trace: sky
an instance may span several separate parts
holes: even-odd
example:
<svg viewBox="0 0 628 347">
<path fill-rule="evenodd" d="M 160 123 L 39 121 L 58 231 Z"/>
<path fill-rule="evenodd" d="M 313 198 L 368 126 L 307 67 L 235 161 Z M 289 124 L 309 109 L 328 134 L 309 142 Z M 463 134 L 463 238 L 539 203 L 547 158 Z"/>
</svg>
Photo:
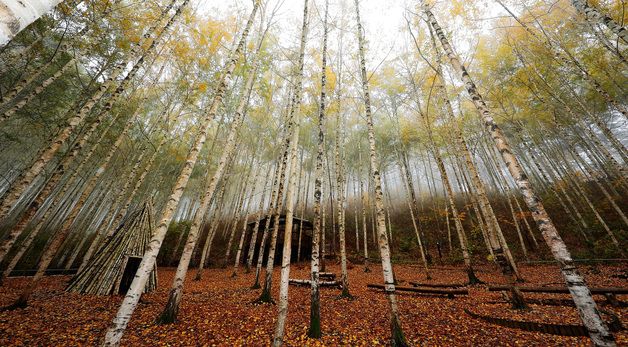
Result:
<svg viewBox="0 0 628 347">
<path fill-rule="evenodd" d="M 362 0 L 360 4 L 363 24 L 367 32 L 367 39 L 378 46 L 390 46 L 390 42 L 395 42 L 399 27 L 403 22 L 403 14 L 406 0 L 400 1 Z M 268 13 L 279 4 L 280 6 L 275 17 L 279 31 L 285 35 L 288 42 L 297 40 L 303 13 L 303 0 L 267 0 Z M 198 0 L 199 13 L 207 13 L 213 15 L 220 13 L 232 13 L 234 8 L 244 14 L 251 8 L 252 0 Z M 310 0 L 310 17 L 312 25 L 319 25 L 324 14 L 324 0 L 314 1 Z M 338 0 L 330 0 L 330 21 L 341 16 Z M 355 19 L 353 11 L 353 0 L 345 0 L 346 8 L 345 20 L 352 24 Z"/>
<path fill-rule="evenodd" d="M 367 64 L 370 70 L 379 66 L 382 61 L 392 59 L 410 43 L 404 16 L 408 14 L 406 9 L 414 9 L 418 6 L 419 0 L 360 0 L 361 19 L 366 32 L 365 36 L 368 41 L 367 54 Z M 276 26 L 281 29 L 274 31 L 282 34 L 287 46 L 297 47 L 303 12 L 303 0 L 267 0 L 267 14 L 279 4 L 279 9 L 275 16 Z M 252 7 L 252 0 L 197 0 L 194 4 L 201 15 L 205 13 L 213 17 L 222 18 L 221 14 L 239 13 L 241 23 Z M 488 31 L 493 30 L 496 18 L 505 14 L 502 8 L 497 4 L 489 0 L 473 0 L 479 7 L 478 20 L 473 21 L 473 25 L 482 27 L 476 30 Z M 348 37 L 355 35 L 355 17 L 353 0 L 330 0 L 330 22 L 342 17 L 350 26 Z M 325 0 L 309 0 L 310 8 L 311 29 L 310 38 L 320 36 L 320 28 L 324 11 Z M 472 38 L 472 32 L 468 30 L 458 30 L 459 39 L 455 41 L 456 50 L 463 56 L 471 53 L 477 42 Z M 331 40 L 338 35 L 333 28 L 329 35 Z M 343 1 L 345 5 L 345 12 L 344 17 L 340 6 Z M 440 1 L 439 7 L 449 3 Z M 469 37 L 459 37 L 463 34 L 469 35 Z M 458 20 L 458 25 L 464 25 Z"/>
</svg>

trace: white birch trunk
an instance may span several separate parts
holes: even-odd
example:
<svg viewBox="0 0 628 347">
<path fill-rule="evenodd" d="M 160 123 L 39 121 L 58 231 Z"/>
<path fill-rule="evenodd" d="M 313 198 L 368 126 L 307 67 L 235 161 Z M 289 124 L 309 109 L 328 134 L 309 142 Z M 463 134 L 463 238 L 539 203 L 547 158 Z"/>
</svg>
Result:
<svg viewBox="0 0 628 347">
<path fill-rule="evenodd" d="M 270 173 L 273 165 L 269 165 L 265 176 L 266 178 L 261 194 L 259 203 L 258 210 L 255 217 L 255 223 L 252 232 L 248 253 L 246 265 L 246 273 L 250 272 L 250 269 L 252 265 L 255 250 L 257 242 L 257 237 L 259 230 L 261 220 L 263 213 L 265 202 L 266 190 L 267 192 L 269 182 L 273 182 Z M 264 251 L 260 247 L 260 252 Z"/>
<path fill-rule="evenodd" d="M 249 177 L 251 173 L 251 170 L 247 170 L 246 176 L 243 176 L 243 183 L 241 187 L 240 193 L 237 195 L 240 197 L 235 199 L 236 203 L 233 213 L 232 219 L 233 223 L 231 226 L 225 255 L 222 266 L 224 268 L 226 268 L 231 254 L 232 248 L 233 243 L 237 229 L 238 224 L 240 221 L 240 213 L 243 208 L 245 199 L 246 192 L 248 188 L 249 183 Z M 249 168 L 252 165 L 248 165 Z"/>
<path fill-rule="evenodd" d="M 350 294 L 349 287 L 349 282 L 347 264 L 346 237 L 346 209 L 347 181 L 345 173 L 345 140 L 346 136 L 345 129 L 346 125 L 344 119 L 341 106 L 342 96 L 342 57 L 344 40 L 343 35 L 344 31 L 341 31 L 338 46 L 339 53 L 338 55 L 336 87 L 337 116 L 335 147 L 335 157 L 337 184 L 337 213 L 341 266 L 341 280 L 342 292 L 339 297 L 344 298 L 351 299 L 354 297 Z M 326 1 L 326 9 L 328 5 L 328 1 Z M 344 6 L 342 13 L 344 17 Z"/>
<path fill-rule="evenodd" d="M 281 160 L 278 173 L 276 202 L 268 218 L 272 218 L 273 223 L 264 281 L 264 286 L 259 298 L 256 301 L 256 303 L 273 303 L 271 292 L 274 262 L 280 217 L 283 207 L 283 196 L 284 184 L 289 163 L 290 150 L 290 146 L 292 139 L 295 126 L 294 116 L 295 112 L 294 110 L 295 96 L 293 91 L 291 98 L 285 136 L 283 140 Z"/>
<path fill-rule="evenodd" d="M 523 196 L 532 213 L 537 225 L 545 239 L 560 267 L 568 288 L 578 309 L 579 314 L 595 346 L 615 346 L 614 338 L 603 321 L 589 290 L 582 277 L 577 271 L 570 254 L 566 246 L 548 215 L 539 197 L 534 193 L 526 175 L 524 174 L 505 137 L 495 122 L 493 118 L 466 69 L 462 64 L 450 45 L 442 29 L 427 5 L 423 0 L 423 10 L 441 43 L 454 69 L 460 74 L 468 92 L 494 142 Z"/>
<path fill-rule="evenodd" d="M 305 211 L 308 204 L 310 187 L 311 171 L 309 171 L 308 176 L 306 182 L 306 188 L 303 196 L 304 200 L 301 205 L 301 209 L 300 216 L 301 220 L 299 224 L 299 236 L 297 252 L 297 262 L 301 261 L 302 238 L 303 226 L 303 221 L 305 217 Z"/>
<path fill-rule="evenodd" d="M 248 228 L 249 213 L 248 211 L 254 195 L 257 188 L 257 183 L 260 182 L 263 172 L 262 170 L 259 170 L 256 178 L 253 174 L 249 177 L 254 181 L 249 182 L 249 185 L 251 185 L 251 190 L 246 205 L 242 208 L 240 217 L 244 216 L 244 220 L 239 242 L 238 247 L 235 258 L 234 263 L 233 271 L 231 277 L 237 276 L 237 271 L 239 266 L 243 248 L 244 242 L 246 236 L 246 232 Z M 254 168 L 257 164 L 253 163 Z M 259 199 L 262 200 L 262 204 L 264 199 Z M 257 223 L 257 224 L 259 228 L 259 223 Z M 251 236 L 251 240 L 254 238 Z"/>
<path fill-rule="evenodd" d="M 218 86 L 210 109 L 200 124 L 200 129 L 196 136 L 194 143 L 187 157 L 183 168 L 174 186 L 166 204 L 162 217 L 148 245 L 135 277 L 112 323 L 107 332 L 102 346 L 119 346 L 121 338 L 138 303 L 149 276 L 154 266 L 164 238 L 182 194 L 189 180 L 191 174 L 207 136 L 208 128 L 217 111 L 236 65 L 244 48 L 246 40 L 254 18 L 259 6 L 259 2 L 255 0 L 253 8 L 238 44 L 236 48 L 231 54 Z"/>
<path fill-rule="evenodd" d="M 269 203 L 268 212 L 266 215 L 266 220 L 258 253 L 258 257 L 256 267 L 255 278 L 254 283 L 251 287 L 251 289 L 257 289 L 261 287 L 259 282 L 264 256 L 265 247 L 268 236 L 271 220 L 274 216 L 274 210 L 276 209 L 279 202 L 277 198 L 278 194 L 279 182 L 282 169 L 285 163 L 279 162 L 274 175 L 273 186 Z"/>
<path fill-rule="evenodd" d="M 53 10 L 62 0 L 30 0 L 26 1 L 14 0 L 2 0 L 0 3 L 0 47 L 5 45 L 16 35 L 30 24 L 42 16 Z"/>
<path fill-rule="evenodd" d="M 177 269 L 171 288 L 168 301 L 158 320 L 161 324 L 172 323 L 176 321 L 181 299 L 182 299 L 183 287 L 187 272 L 198 237 L 205 213 L 214 197 L 219 182 L 223 176 L 224 170 L 229 159 L 233 157 L 235 152 L 238 132 L 245 118 L 245 110 L 247 106 L 253 86 L 256 80 L 257 64 L 258 59 L 254 58 L 254 63 L 255 67 L 248 77 L 242 92 L 238 106 L 227 137 L 225 146 L 217 167 L 212 177 L 206 184 L 206 188 L 199 207 L 196 211 L 192 225 L 180 260 Z M 242 191 L 246 191 L 246 183 Z M 234 228 L 238 224 L 234 222 Z"/>
<path fill-rule="evenodd" d="M 291 250 L 291 245 L 293 229 L 293 222 L 295 203 L 296 187 L 298 172 L 298 160 L 300 117 L 301 109 L 304 67 L 304 62 L 306 41 L 308 30 L 308 0 L 304 0 L 303 21 L 301 33 L 300 46 L 295 79 L 295 88 L 292 97 L 292 102 L 289 119 L 294 123 L 290 144 L 289 167 L 288 171 L 289 175 L 288 186 L 286 193 L 286 212 L 283 242 L 282 263 L 280 279 L 278 314 L 273 340 L 273 347 L 280 347 L 283 343 L 284 331 L 288 313 L 289 278 L 290 274 Z"/>
<path fill-rule="evenodd" d="M 573 6 L 589 21 L 593 22 L 597 22 L 604 25 L 622 40 L 624 44 L 628 44 L 628 31 L 621 25 L 609 16 L 600 12 L 594 5 L 590 5 L 587 0 L 571 0 Z"/>
<path fill-rule="evenodd" d="M 38 95 L 42 93 L 46 88 L 48 86 L 54 82 L 66 72 L 69 68 L 74 67 L 75 59 L 70 59 L 65 63 L 63 67 L 58 70 L 51 76 L 44 80 L 40 85 L 36 87 L 26 96 L 10 108 L 3 113 L 0 117 L 0 123 L 4 122 L 10 118 L 21 109 L 31 101 Z"/>
<path fill-rule="evenodd" d="M 273 347 L 280 347 L 283 343 L 283 338 L 288 311 L 289 278 L 290 272 L 291 248 L 291 243 L 293 228 L 294 205 L 297 175 L 297 171 L 298 159 L 297 161 L 299 128 L 298 120 L 296 120 L 295 127 L 292 138 L 290 160 L 289 178 L 288 187 L 286 193 L 286 213 L 284 231 L 282 258 L 282 263 L 280 277 L 279 299 L 278 308 L 278 315 L 273 340 Z M 307 0 L 305 0 L 307 10 Z"/>
<path fill-rule="evenodd" d="M 366 119 L 367 123 L 370 158 L 370 165 L 375 194 L 376 224 L 378 240 L 382 265 L 383 277 L 386 292 L 390 308 L 391 322 L 391 344 L 394 346 L 408 346 L 401 328 L 395 292 L 394 276 L 390 256 L 390 251 L 386 229 L 381 179 L 378 164 L 373 120 L 365 58 L 365 47 L 364 30 L 361 23 L 359 7 L 359 1 L 355 0 L 356 17 L 358 35 L 359 59 L 361 74 L 362 90 L 365 106 Z"/>
<path fill-rule="evenodd" d="M 199 263 L 196 275 L 194 279 L 196 281 L 200 281 L 202 278 L 202 274 L 205 267 L 207 257 L 209 256 L 214 236 L 219 223 L 218 218 L 223 208 L 223 200 L 227 181 L 225 180 L 222 185 L 212 213 L 209 217 L 210 225 L 205 242 Z M 229 171 L 230 167 L 226 170 Z M 203 223 L 206 225 L 209 223 Z"/>
<path fill-rule="evenodd" d="M 313 230 L 310 271 L 310 319 L 308 333 L 309 338 L 320 338 L 322 334 L 321 329 L 320 304 L 319 277 L 319 236 L 321 232 L 321 213 L 322 193 L 323 167 L 323 161 L 325 137 L 324 131 L 325 127 L 326 88 L 327 58 L 328 16 L 328 0 L 326 0 L 324 17 L 321 77 L 321 90 L 319 102 L 319 107 L 317 127 L 317 152 L 315 165 L 314 202 L 313 206 L 314 214 L 314 226 Z"/>
</svg>

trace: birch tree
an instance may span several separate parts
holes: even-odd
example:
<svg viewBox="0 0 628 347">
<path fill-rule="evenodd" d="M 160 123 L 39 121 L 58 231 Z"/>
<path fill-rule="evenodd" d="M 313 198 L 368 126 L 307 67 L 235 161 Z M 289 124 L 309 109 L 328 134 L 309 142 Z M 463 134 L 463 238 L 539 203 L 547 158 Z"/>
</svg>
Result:
<svg viewBox="0 0 628 347">
<path fill-rule="evenodd" d="M 386 230 L 385 215 L 380 173 L 378 167 L 377 153 L 375 139 L 373 117 L 371 106 L 368 77 L 366 69 L 364 32 L 360 18 L 359 1 L 355 0 L 356 17 L 357 29 L 360 73 L 362 85 L 362 95 L 365 107 L 368 135 L 370 165 L 375 194 L 376 222 L 377 235 L 382 265 L 383 277 L 386 292 L 390 308 L 391 324 L 391 345 L 396 346 L 408 346 L 403 333 L 399 317 L 397 302 L 395 291 L 395 283 L 390 255 L 390 250 Z"/>
<path fill-rule="evenodd" d="M 238 107 L 235 113 L 222 155 L 219 161 L 218 166 L 212 177 L 207 183 L 207 187 L 201 201 L 200 206 L 197 210 L 177 269 L 169 295 L 169 298 L 165 308 L 158 320 L 161 324 L 172 323 L 176 320 L 188 267 L 197 241 L 199 232 L 205 212 L 213 198 L 229 158 L 233 156 L 236 148 L 237 133 L 243 122 L 245 114 L 245 110 L 254 84 L 257 73 L 257 66 L 255 62 L 255 66 L 247 79 Z"/>
<path fill-rule="evenodd" d="M 345 141 L 346 135 L 345 131 L 346 127 L 345 121 L 341 106 L 342 96 L 342 67 L 343 63 L 342 59 L 344 39 L 344 30 L 341 30 L 339 36 L 336 87 L 336 98 L 337 110 L 335 148 L 335 160 L 337 184 L 336 188 L 337 192 L 336 196 L 337 208 L 338 232 L 339 238 L 341 270 L 341 281 L 342 291 L 339 298 L 354 299 L 349 290 L 349 281 L 347 268 L 346 231 L 346 207 L 347 181 L 345 177 Z M 326 14 L 325 19 L 327 19 L 327 11 L 328 1 L 326 1 Z M 343 18 L 345 13 L 345 8 L 343 5 L 342 10 Z M 325 30 L 327 33 L 327 25 L 325 25 Z M 322 97 L 320 101 L 325 101 Z M 355 251 L 359 251 L 357 247 Z"/>
<path fill-rule="evenodd" d="M 293 230 L 293 218 L 294 214 L 296 186 L 298 171 L 298 154 L 300 117 L 302 97 L 304 67 L 305 49 L 308 30 L 308 0 L 304 0 L 303 21 L 301 33 L 299 54 L 295 74 L 295 87 L 292 98 L 289 120 L 294 123 L 294 127 L 291 137 L 289 145 L 286 145 L 286 151 L 285 156 L 288 160 L 288 149 L 290 150 L 289 157 L 289 173 L 288 188 L 286 192 L 286 212 L 284 232 L 279 294 L 278 313 L 273 340 L 273 347 L 280 347 L 283 343 L 284 331 L 288 313 L 289 297 L 288 299 L 291 253 L 291 242 Z M 270 269 L 272 273 L 272 266 Z"/>
<path fill-rule="evenodd" d="M 622 40 L 624 44 L 628 44 L 628 32 L 623 25 L 620 24 L 609 16 L 599 11 L 593 4 L 589 4 L 589 0 L 572 0 L 571 2 L 578 12 L 582 14 L 586 19 L 587 21 L 596 22 L 604 25 L 611 31 L 620 39 Z"/>
<path fill-rule="evenodd" d="M 16 35 L 37 19 L 54 9 L 62 0 L 31 0 L 26 2 L 15 0 L 2 0 L 0 3 L 0 47 L 5 45 Z"/>
<path fill-rule="evenodd" d="M 258 210 L 255 215 L 255 222 L 252 230 L 252 234 L 250 242 L 249 247 L 246 265 L 246 272 L 249 273 L 252 265 L 255 250 L 257 242 L 257 236 L 258 234 L 265 203 L 265 193 L 267 190 L 269 181 L 273 182 L 270 174 L 273 166 L 269 164 L 268 169 L 265 176 L 266 177 L 259 201 Z M 263 253 L 263 244 L 261 244 L 259 252 Z"/>
<path fill-rule="evenodd" d="M 258 1 L 254 1 L 252 10 L 237 45 L 231 54 L 219 82 L 210 108 L 200 124 L 200 128 L 194 139 L 194 143 L 187 156 L 184 167 L 181 171 L 173 188 L 160 221 L 151 239 L 132 283 L 111 325 L 108 329 L 102 346 L 118 346 L 131 316 L 137 305 L 149 275 L 155 263 L 156 258 L 183 191 L 187 185 L 192 171 L 195 165 L 202 147 L 206 139 L 209 125 L 217 112 L 221 101 L 236 65 L 240 59 L 244 46 L 257 11 L 260 5 Z"/>
<path fill-rule="evenodd" d="M 523 172 L 504 135 L 494 120 L 482 97 L 479 93 L 475 84 L 455 53 L 438 22 L 425 1 L 422 0 L 422 6 L 423 11 L 440 42 L 452 66 L 461 77 L 477 111 L 482 116 L 482 120 L 502 157 L 510 173 L 524 197 L 525 201 L 532 213 L 536 223 L 560 267 L 567 286 L 578 309 L 579 314 L 594 344 L 598 346 L 615 346 L 614 339 L 608 328 L 602 319 L 590 292 L 583 279 L 577 270 L 566 246 L 548 215 L 540 199 L 533 190 L 527 177 Z"/>
<path fill-rule="evenodd" d="M 322 334 L 321 329 L 320 304 L 319 281 L 319 237 L 321 230 L 321 212 L 322 194 L 323 168 L 323 157 L 325 148 L 325 134 L 324 134 L 326 107 L 327 50 L 328 36 L 328 17 L 329 1 L 326 0 L 323 24 L 323 36 L 322 53 L 321 76 L 321 92 L 320 92 L 317 128 L 317 147 L 315 167 L 314 195 L 313 208 L 314 213 L 312 243 L 312 252 L 310 270 L 310 323 L 307 335 L 311 338 L 320 338 Z"/>
</svg>

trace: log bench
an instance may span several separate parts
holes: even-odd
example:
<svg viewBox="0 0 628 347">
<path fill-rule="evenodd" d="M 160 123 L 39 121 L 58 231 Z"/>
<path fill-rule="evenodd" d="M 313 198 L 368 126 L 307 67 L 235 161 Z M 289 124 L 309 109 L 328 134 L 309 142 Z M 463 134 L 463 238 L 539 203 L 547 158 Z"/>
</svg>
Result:
<svg viewBox="0 0 628 347">
<path fill-rule="evenodd" d="M 311 280 L 291 279 L 289 279 L 289 283 L 290 285 L 303 286 L 311 286 Z M 341 283 L 337 281 L 325 281 L 321 280 L 320 282 L 319 280 L 319 286 L 322 287 L 340 287 Z"/>
<path fill-rule="evenodd" d="M 593 287 L 589 289 L 592 294 L 600 295 L 604 295 L 610 305 L 614 307 L 618 307 L 622 306 L 616 297 L 616 295 L 628 294 L 628 288 L 612 287 Z M 549 287 L 535 287 L 530 286 L 526 287 L 517 287 L 520 292 L 540 293 L 549 294 L 568 294 L 570 293 L 567 287 L 559 287 L 555 286 Z M 489 291 L 509 291 L 511 286 L 504 285 L 495 285 L 487 287 Z"/>
<path fill-rule="evenodd" d="M 336 279 L 336 275 L 335 273 L 325 272 L 320 272 L 319 275 L 320 278 L 323 279 L 332 281 Z"/>
<path fill-rule="evenodd" d="M 424 283 L 410 282 L 408 283 L 414 287 L 422 287 L 441 288 L 457 288 L 464 287 L 467 285 L 461 284 L 438 284 Z"/>
<path fill-rule="evenodd" d="M 588 336 L 588 331 L 585 326 L 581 325 L 532 322 L 516 320 L 511 319 L 494 317 L 489 315 L 485 315 L 470 311 L 469 309 L 463 309 L 467 314 L 473 318 L 478 319 L 493 324 L 505 327 L 518 329 L 531 332 L 538 332 L 555 335 L 564 336 Z M 623 330 L 623 327 L 618 317 L 614 313 L 604 311 L 603 313 L 610 316 L 610 320 L 604 319 L 611 332 L 617 332 Z"/>
<path fill-rule="evenodd" d="M 406 292 L 410 292 L 426 294 L 438 294 L 445 295 L 449 298 L 453 298 L 457 295 L 468 295 L 468 290 L 463 288 L 451 289 L 441 289 L 422 287 L 424 288 L 416 287 L 406 287 L 396 286 L 395 289 L 397 291 Z M 373 284 L 367 284 L 367 288 L 378 289 L 385 289 L 385 285 Z"/>
</svg>

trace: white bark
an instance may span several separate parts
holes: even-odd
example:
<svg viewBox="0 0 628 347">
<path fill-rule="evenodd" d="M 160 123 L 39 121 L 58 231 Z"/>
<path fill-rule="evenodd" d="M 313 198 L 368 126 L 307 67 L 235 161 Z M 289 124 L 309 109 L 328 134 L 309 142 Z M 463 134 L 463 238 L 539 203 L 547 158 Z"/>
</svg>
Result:
<svg viewBox="0 0 628 347">
<path fill-rule="evenodd" d="M 250 216 L 248 212 L 251 203 L 256 190 L 257 190 L 257 183 L 259 183 L 263 173 L 263 171 L 259 170 L 256 178 L 252 173 L 249 179 L 253 179 L 249 183 L 251 186 L 251 190 L 250 190 L 247 203 L 243 207 L 240 212 L 240 217 L 244 217 L 243 220 L 244 220 L 236 254 L 235 258 L 234 263 L 233 271 L 231 276 L 233 277 L 237 276 L 237 271 L 239 266 L 243 248 L 244 242 L 246 236 L 246 232 L 248 228 L 248 221 Z M 256 167 L 255 163 L 251 166 Z M 259 223 L 256 223 L 258 227 L 259 227 Z"/>
<path fill-rule="evenodd" d="M 280 277 L 279 299 L 278 308 L 278 314 L 273 341 L 273 347 L 280 347 L 283 343 L 283 338 L 288 311 L 288 300 L 291 250 L 291 243 L 293 228 L 294 205 L 297 173 L 297 160 L 299 128 L 299 124 L 296 122 L 292 140 L 292 144 L 288 188 L 286 192 L 286 213 L 284 231 L 281 272 Z M 305 0 L 307 6 L 308 0 Z"/>
<path fill-rule="evenodd" d="M 259 203 L 258 210 L 255 217 L 255 223 L 252 232 L 248 253 L 246 267 L 247 274 L 249 272 L 252 265 L 255 250 L 257 242 L 257 237 L 260 225 L 261 219 L 263 215 L 266 194 L 265 193 L 267 190 L 269 182 L 272 182 L 272 178 L 270 174 L 273 165 L 269 165 L 266 174 L 266 178 L 261 194 Z M 260 252 L 262 252 L 263 244 L 260 248 Z"/>
<path fill-rule="evenodd" d="M 42 16 L 49 12 L 61 2 L 61 0 L 2 0 L 0 3 L 0 47 L 6 44 L 16 35 L 30 24 Z"/>
<path fill-rule="evenodd" d="M 200 124 L 200 128 L 193 145 L 187 156 L 184 166 L 174 186 L 166 204 L 162 217 L 150 241 L 130 288 L 105 336 L 102 346 L 119 346 L 121 338 L 138 303 L 150 273 L 155 265 L 156 259 L 171 220 L 198 158 L 200 152 L 207 137 L 208 128 L 217 111 L 236 65 L 243 49 L 254 18 L 260 3 L 256 1 L 241 37 L 237 46 L 231 55 L 218 86 L 210 109 Z"/>
<path fill-rule="evenodd" d="M 595 346 L 615 346 L 614 338 L 603 321 L 589 290 L 582 277 L 577 271 L 570 254 L 566 246 L 548 215 L 541 201 L 532 188 L 527 177 L 523 172 L 504 135 L 494 120 L 490 111 L 483 100 L 468 72 L 454 52 L 442 29 L 424 0 L 422 0 L 423 10 L 440 41 L 443 48 L 455 70 L 460 74 L 468 92 L 494 142 L 523 196 L 541 232 L 559 265 L 580 316 Z"/>
<path fill-rule="evenodd" d="M 288 313 L 288 300 L 290 267 L 291 255 L 291 244 L 293 228 L 294 207 L 298 169 L 298 154 L 300 119 L 302 96 L 304 65 L 305 48 L 308 29 L 308 0 L 304 0 L 303 21 L 301 33 L 300 48 L 295 79 L 295 88 L 292 99 L 290 120 L 295 123 L 290 142 L 290 149 L 289 174 L 288 187 L 286 193 L 286 213 L 284 231 L 282 259 L 282 265 L 280 279 L 278 314 L 273 340 L 273 347 L 280 347 L 283 343 L 284 331 Z"/>
<path fill-rule="evenodd" d="M 628 31 L 621 25 L 609 16 L 600 12 L 594 5 L 589 5 L 588 0 L 572 0 L 573 6 L 590 21 L 597 22 L 606 26 L 626 44 L 628 44 Z"/>
<path fill-rule="evenodd" d="M 321 90 L 319 102 L 319 107 L 317 127 L 317 150 L 315 172 L 314 197 L 314 203 L 313 207 L 314 213 L 314 224 L 312 242 L 310 269 L 310 322 L 308 332 L 308 336 L 312 338 L 321 338 L 321 332 L 320 302 L 319 283 L 319 237 L 321 230 L 321 215 L 323 168 L 323 158 L 325 138 L 324 133 L 326 98 L 327 47 L 328 27 L 328 1 L 325 1 L 325 8 L 324 27 L 322 57 L 321 80 Z"/>
<path fill-rule="evenodd" d="M 365 60 L 365 44 L 364 33 L 360 18 L 359 4 L 358 0 L 355 0 L 356 17 L 358 37 L 359 59 L 361 74 L 362 90 L 365 106 L 366 119 L 368 132 L 368 138 L 370 157 L 370 165 L 375 196 L 376 224 L 377 234 L 382 266 L 383 279 L 390 309 L 391 319 L 391 343 L 395 346 L 403 346 L 407 345 L 401 328 L 395 292 L 394 278 L 386 229 L 382 187 L 378 163 L 373 118 L 371 107 L 369 86 Z"/>
<path fill-rule="evenodd" d="M 26 96 L 6 111 L 0 116 L 0 123 L 1 123 L 10 118 L 23 107 L 29 103 L 33 99 L 38 95 L 42 93 L 46 88 L 48 86 L 57 80 L 61 76 L 70 68 L 74 65 L 76 59 L 70 59 L 62 67 L 36 87 Z"/>
</svg>

